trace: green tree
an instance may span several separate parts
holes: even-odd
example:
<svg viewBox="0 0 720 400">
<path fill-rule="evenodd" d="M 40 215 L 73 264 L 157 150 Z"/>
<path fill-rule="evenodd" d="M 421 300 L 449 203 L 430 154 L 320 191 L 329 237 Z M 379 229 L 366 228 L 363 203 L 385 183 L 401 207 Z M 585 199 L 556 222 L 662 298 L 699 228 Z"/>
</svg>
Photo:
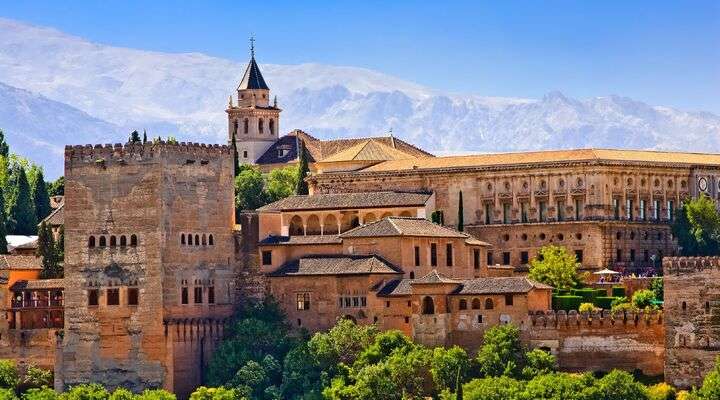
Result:
<svg viewBox="0 0 720 400">
<path fill-rule="evenodd" d="M 683 203 L 672 226 L 673 233 L 677 238 L 678 244 L 681 248 L 682 255 L 689 256 L 711 256 L 720 254 L 720 214 L 717 210 L 713 201 L 708 196 L 704 194 L 697 198 L 688 200 Z"/>
<path fill-rule="evenodd" d="M 652 278 L 650 285 L 650 290 L 652 290 L 654 294 L 656 300 L 658 300 L 662 301 L 664 298 L 664 281 L 662 277 L 655 277 L 657 278 Z"/>
<path fill-rule="evenodd" d="M 463 192 L 461 191 L 459 192 L 458 211 L 458 215 L 457 230 L 462 232 L 463 230 L 464 232 L 464 219 L 463 198 Z"/>
<path fill-rule="evenodd" d="M 133 393 L 127 389 L 120 387 L 114 390 L 110 395 L 108 400 L 135 400 L 136 397 L 134 393 Z"/>
<path fill-rule="evenodd" d="M 633 306 L 639 309 L 643 309 L 647 307 L 652 307 L 654 303 L 651 303 L 655 300 L 655 293 L 651 290 L 646 289 L 642 289 L 633 293 L 632 300 Z"/>
<path fill-rule="evenodd" d="M 236 136 L 235 132 L 233 132 L 231 141 L 231 145 L 233 153 L 233 154 L 234 176 L 238 176 L 241 172 L 240 167 L 239 158 L 236 140 Z"/>
<path fill-rule="evenodd" d="M 522 360 L 523 354 L 520 339 L 520 331 L 515 325 L 511 324 L 493 326 L 485 332 L 483 342 L 476 358 L 476 362 L 483 377 L 487 377 L 508 376 L 513 377 L 517 375 L 518 371 L 522 364 Z"/>
<path fill-rule="evenodd" d="M 176 400 L 176 396 L 170 392 L 160 389 L 147 389 L 135 397 L 136 400 Z"/>
<path fill-rule="evenodd" d="M 458 382 L 464 382 L 470 370 L 470 360 L 465 350 L 457 346 L 454 346 L 447 349 L 443 347 L 438 347 L 432 350 L 431 371 L 434 383 L 438 390 L 449 389 L 452 391 L 458 391 Z"/>
<path fill-rule="evenodd" d="M 48 185 L 48 195 L 51 196 L 64 195 L 64 176 L 61 176 Z"/>
<path fill-rule="evenodd" d="M 37 219 L 39 221 L 43 219 L 49 215 L 51 211 L 49 196 L 44 179 L 42 169 L 38 167 L 32 167 L 37 169 L 33 174 L 30 182 L 32 186 L 32 191 L 31 191 L 36 213 Z"/>
<path fill-rule="evenodd" d="M 22 396 L 22 400 L 56 400 L 59 398 L 59 394 L 52 389 L 48 387 L 43 387 L 39 388 L 32 388 L 26 391 Z"/>
<path fill-rule="evenodd" d="M 692 400 L 703 400 L 720 399 L 720 356 L 716 358 L 714 369 L 704 377 L 703 384 L 700 388 L 694 390 L 690 393 Z"/>
<path fill-rule="evenodd" d="M 307 183 L 305 180 L 309 174 L 309 170 L 308 155 L 307 150 L 305 144 L 303 140 L 298 139 L 298 158 L 299 162 L 298 169 L 298 177 L 296 189 L 295 193 L 298 195 L 308 195 L 309 191 Z"/>
<path fill-rule="evenodd" d="M 463 392 L 465 400 L 521 400 L 524 388 L 524 383 L 509 377 L 501 376 L 503 377 L 489 377 L 481 379 L 475 379 L 464 385 Z"/>
<path fill-rule="evenodd" d="M 4 197 L 0 189 L 0 254 L 7 254 L 7 246 L 8 244 L 6 240 L 7 231 L 6 228 L 7 222 L 5 214 L 5 208 Z"/>
<path fill-rule="evenodd" d="M 33 365 L 30 365 L 25 372 L 22 378 L 21 384 L 23 388 L 22 392 L 23 391 L 33 388 L 51 387 L 53 384 L 53 373 L 52 371 L 40 368 Z"/>
<path fill-rule="evenodd" d="M 147 134 L 145 128 L 143 132 L 143 136 L 142 143 L 145 144 L 146 144 L 148 140 L 147 139 Z"/>
<path fill-rule="evenodd" d="M 9 230 L 11 234 L 24 235 L 31 235 L 35 233 L 37 228 L 37 220 L 33 202 L 29 185 L 24 168 L 16 166 L 12 174 L 13 185 L 7 206 L 8 210 L 8 221 L 10 228 Z"/>
<path fill-rule="evenodd" d="M 292 349 L 286 356 L 283 363 L 283 373 L 281 390 L 282 398 L 293 399 L 318 399 L 322 397 L 323 382 L 330 382 L 328 374 L 320 369 L 319 363 L 314 354 L 309 348 L 307 342 L 303 342 Z"/>
<path fill-rule="evenodd" d="M 298 179 L 298 167 L 294 166 L 288 166 L 288 167 L 273 169 L 268 175 L 265 185 L 265 189 L 269 203 L 285 198 L 294 194 Z"/>
<path fill-rule="evenodd" d="M 463 388 L 463 382 L 461 379 L 461 368 L 458 368 L 458 370 L 456 374 L 456 380 L 455 384 L 456 392 L 456 400 L 462 400 L 464 399 Z"/>
<path fill-rule="evenodd" d="M 191 395 L 189 400 L 240 400 L 240 396 L 236 389 L 229 389 L 222 387 L 210 388 L 202 386 L 194 391 Z"/>
<path fill-rule="evenodd" d="M 41 278 L 45 279 L 50 278 L 57 278 L 59 269 L 59 259 L 55 242 L 51 230 L 44 221 L 38 226 L 38 247 L 36 251 L 36 255 L 41 258 L 42 265 Z"/>
<path fill-rule="evenodd" d="M 64 225 L 59 226 L 58 239 L 55 243 L 57 259 L 61 264 L 64 260 Z M 59 271 L 62 275 L 62 266 Z"/>
<path fill-rule="evenodd" d="M 555 373 L 551 374 L 543 374 L 539 375 L 527 382 L 522 399 L 546 399 L 569 400 L 601 400 L 602 398 L 595 395 L 593 386 L 595 382 L 594 378 L 589 374 L 578 375 L 563 373 Z"/>
<path fill-rule="evenodd" d="M 644 385 L 636 381 L 632 375 L 624 371 L 614 370 L 596 381 L 595 388 L 597 393 L 595 398 L 605 400 L 620 400 L 635 399 L 640 400 L 647 399 L 647 391 Z"/>
<path fill-rule="evenodd" d="M 70 390 L 65 392 L 60 395 L 60 400 L 105 400 L 109 398 L 110 394 L 102 385 L 95 383 L 83 384 L 72 387 Z"/>
<path fill-rule="evenodd" d="M 559 289 L 566 289 L 572 287 L 578 281 L 577 268 L 577 260 L 575 256 L 569 253 L 565 247 L 550 245 L 541 247 L 538 256 L 531 260 L 529 271 L 529 277 L 536 281 L 547 284 Z"/>
<path fill-rule="evenodd" d="M 0 388 L 4 388 L 13 389 L 18 385 L 19 381 L 19 376 L 17 368 L 15 361 L 6 359 L 2 359 L 0 362 Z"/>
<path fill-rule="evenodd" d="M 138 131 L 137 130 L 133 130 L 135 131 L 132 131 L 129 138 L 129 142 L 132 143 L 140 143 L 141 141 L 141 139 Z"/>
<path fill-rule="evenodd" d="M 525 365 L 522 369 L 522 376 L 526 379 L 531 379 L 537 376 L 548 374 L 554 372 L 557 368 L 557 361 L 556 357 L 548 352 L 541 349 L 534 349 L 525 353 Z"/>
<path fill-rule="evenodd" d="M 4 133 L 1 128 L 0 131 L 0 157 L 8 158 L 9 154 L 9 146 L 6 141 L 5 138 Z"/>
<path fill-rule="evenodd" d="M 235 179 L 235 195 L 236 209 L 241 210 L 253 210 L 267 204 L 266 195 L 264 191 L 264 179 L 259 169 L 255 166 L 243 165 L 238 175 Z"/>
</svg>

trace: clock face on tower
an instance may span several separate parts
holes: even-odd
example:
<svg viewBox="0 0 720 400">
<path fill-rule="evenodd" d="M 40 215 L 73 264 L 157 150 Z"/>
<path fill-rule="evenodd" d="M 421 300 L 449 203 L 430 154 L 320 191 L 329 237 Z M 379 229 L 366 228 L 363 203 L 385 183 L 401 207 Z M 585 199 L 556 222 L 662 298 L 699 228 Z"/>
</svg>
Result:
<svg viewBox="0 0 720 400">
<path fill-rule="evenodd" d="M 698 186 L 701 191 L 707 191 L 708 187 L 708 183 L 707 178 L 703 177 L 700 177 L 698 181 Z"/>
</svg>

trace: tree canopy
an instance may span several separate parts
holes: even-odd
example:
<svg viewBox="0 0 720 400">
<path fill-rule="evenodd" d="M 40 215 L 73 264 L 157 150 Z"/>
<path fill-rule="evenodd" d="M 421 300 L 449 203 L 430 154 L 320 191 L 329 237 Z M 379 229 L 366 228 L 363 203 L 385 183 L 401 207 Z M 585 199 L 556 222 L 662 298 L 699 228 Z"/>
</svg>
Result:
<svg viewBox="0 0 720 400">
<path fill-rule="evenodd" d="M 578 263 L 575 255 L 569 253 L 565 247 L 552 245 L 548 245 L 542 247 L 536 257 L 530 261 L 529 276 L 533 280 L 550 285 L 559 289 L 566 289 L 574 286 L 578 280 L 577 267 Z"/>
<path fill-rule="evenodd" d="M 677 239 L 682 255 L 687 256 L 703 256 L 720 255 L 720 214 L 716 208 L 713 200 L 703 194 L 697 198 L 686 200 L 680 208 L 672 227 L 673 233 Z"/>
<path fill-rule="evenodd" d="M 15 166 L 11 174 L 10 191 L 6 207 L 7 208 L 8 224 L 10 234 L 23 235 L 32 235 L 36 232 L 37 226 L 37 220 L 35 208 L 26 174 L 25 169 L 19 166 Z"/>
<path fill-rule="evenodd" d="M 309 194 L 309 191 L 307 183 L 304 179 L 309 175 L 310 169 L 309 171 L 308 153 L 305 144 L 303 140 L 298 140 L 298 157 L 299 161 L 298 170 L 298 179 L 296 185 L 296 189 L 295 194 L 300 195 L 305 195 Z"/>
<path fill-rule="evenodd" d="M 289 166 L 272 170 L 269 174 L 263 175 L 257 166 L 249 165 L 240 165 L 240 172 L 235 179 L 235 186 L 236 208 L 239 210 L 247 210 L 256 209 L 269 203 L 293 195 L 298 178 L 298 166 Z"/>
</svg>

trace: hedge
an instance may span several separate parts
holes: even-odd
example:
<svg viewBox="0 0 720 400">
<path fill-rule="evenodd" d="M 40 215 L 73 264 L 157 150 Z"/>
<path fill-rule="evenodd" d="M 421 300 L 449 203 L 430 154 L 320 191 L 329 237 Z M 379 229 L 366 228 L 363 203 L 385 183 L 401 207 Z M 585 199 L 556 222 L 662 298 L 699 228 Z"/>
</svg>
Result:
<svg viewBox="0 0 720 400">
<path fill-rule="evenodd" d="M 615 297 L 625 297 L 626 295 L 625 288 L 620 286 L 613 286 L 612 289 L 612 296 Z"/>
<path fill-rule="evenodd" d="M 595 297 L 603 297 L 607 296 L 607 290 L 605 289 L 596 289 L 596 292 Z"/>
<path fill-rule="evenodd" d="M 595 300 L 594 305 L 605 310 L 611 310 L 612 306 L 612 302 L 616 299 L 616 297 L 608 296 L 600 296 L 595 298 Z"/>
<path fill-rule="evenodd" d="M 565 295 L 567 296 L 553 296 L 552 302 L 554 310 L 567 310 L 565 311 L 574 310 L 578 310 L 579 306 L 583 301 L 583 297 L 579 296 Z"/>
<path fill-rule="evenodd" d="M 592 303 L 594 298 L 595 298 L 596 293 L 595 289 L 589 288 L 585 289 L 572 289 L 571 291 L 571 295 L 574 296 L 578 296 L 582 297 L 584 301 L 582 302 Z"/>
</svg>

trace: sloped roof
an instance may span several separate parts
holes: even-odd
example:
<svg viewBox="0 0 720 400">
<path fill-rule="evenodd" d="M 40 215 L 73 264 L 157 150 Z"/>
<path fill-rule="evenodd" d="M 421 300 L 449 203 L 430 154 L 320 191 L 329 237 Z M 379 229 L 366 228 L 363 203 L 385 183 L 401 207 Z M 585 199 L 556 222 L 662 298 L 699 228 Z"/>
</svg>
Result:
<svg viewBox="0 0 720 400">
<path fill-rule="evenodd" d="M 394 279 L 387 282 L 377 293 L 378 297 L 404 296 L 411 295 L 411 285 L 413 281 L 412 279 Z"/>
<path fill-rule="evenodd" d="M 373 139 L 368 139 L 344 150 L 340 151 L 320 160 L 322 162 L 364 161 L 373 161 L 392 160 L 411 159 L 417 157 L 402 151 L 398 150 Z"/>
<path fill-rule="evenodd" d="M 313 256 L 305 257 L 285 263 L 277 270 L 266 275 L 273 277 L 289 276 L 326 275 L 354 275 L 377 274 L 398 274 L 403 272 L 386 260 L 376 255 L 363 256 L 357 255 L 319 255 Z"/>
<path fill-rule="evenodd" d="M 64 281 L 61 277 L 61 279 L 48 279 L 26 280 L 20 280 L 15 282 L 10 289 L 14 291 L 24 290 L 43 289 L 60 289 L 64 288 Z"/>
<path fill-rule="evenodd" d="M 492 247 L 492 244 L 476 239 L 471 237 L 465 241 L 466 244 L 471 245 L 476 245 L 488 247 Z"/>
<path fill-rule="evenodd" d="M 291 236 L 272 236 L 269 236 L 258 243 L 261 245 L 301 245 L 324 244 L 342 244 L 342 239 L 336 235 L 313 235 Z"/>
<path fill-rule="evenodd" d="M 52 226 L 59 226 L 64 224 L 64 201 L 55 209 L 43 220 L 47 225 Z"/>
<path fill-rule="evenodd" d="M 25 270 L 32 269 L 30 270 L 42 269 L 41 261 L 39 257 L 32 256 L 28 255 L 0 255 L 0 270 Z"/>
<path fill-rule="evenodd" d="M 480 278 L 461 281 L 463 283 L 451 294 L 464 295 L 493 294 L 518 293 L 526 293 L 533 289 L 553 289 L 548 285 L 533 281 L 525 277 L 495 277 L 491 278 Z"/>
<path fill-rule="evenodd" d="M 244 74 L 238 87 L 238 90 L 257 89 L 270 90 L 266 83 L 253 56 L 251 59 L 247 66 Z"/>
<path fill-rule="evenodd" d="M 258 211 L 287 211 L 335 209 L 346 209 L 399 207 L 424 206 L 431 197 L 432 193 L 402 192 L 362 192 L 357 193 L 318 194 L 312 195 L 297 195 L 288 197 L 259 208 Z"/>
<path fill-rule="evenodd" d="M 463 233 L 431 222 L 423 218 L 405 217 L 387 217 L 380 220 L 352 229 L 341 234 L 340 238 L 351 237 L 381 237 L 402 236 L 425 237 L 462 238 L 467 238 L 470 236 Z"/>
<path fill-rule="evenodd" d="M 455 156 L 424 158 L 409 160 L 392 160 L 382 162 L 364 169 L 363 172 L 375 172 L 420 169 L 437 169 L 502 166 L 517 164 L 521 165 L 560 162 L 618 161 L 663 164 L 720 165 L 720 154 L 631 150 L 607 149 L 573 149 L 569 150 L 536 151 Z"/>
<path fill-rule="evenodd" d="M 440 273 L 436 270 L 434 268 L 431 272 L 422 277 L 411 282 L 411 284 L 430 284 L 447 283 L 458 284 L 463 281 L 450 278 Z"/>
<path fill-rule="evenodd" d="M 33 249 L 37 248 L 37 243 L 38 237 L 35 235 L 26 236 L 28 235 L 7 235 L 6 240 L 8 244 L 7 249 L 9 251 L 16 249 Z"/>
</svg>

